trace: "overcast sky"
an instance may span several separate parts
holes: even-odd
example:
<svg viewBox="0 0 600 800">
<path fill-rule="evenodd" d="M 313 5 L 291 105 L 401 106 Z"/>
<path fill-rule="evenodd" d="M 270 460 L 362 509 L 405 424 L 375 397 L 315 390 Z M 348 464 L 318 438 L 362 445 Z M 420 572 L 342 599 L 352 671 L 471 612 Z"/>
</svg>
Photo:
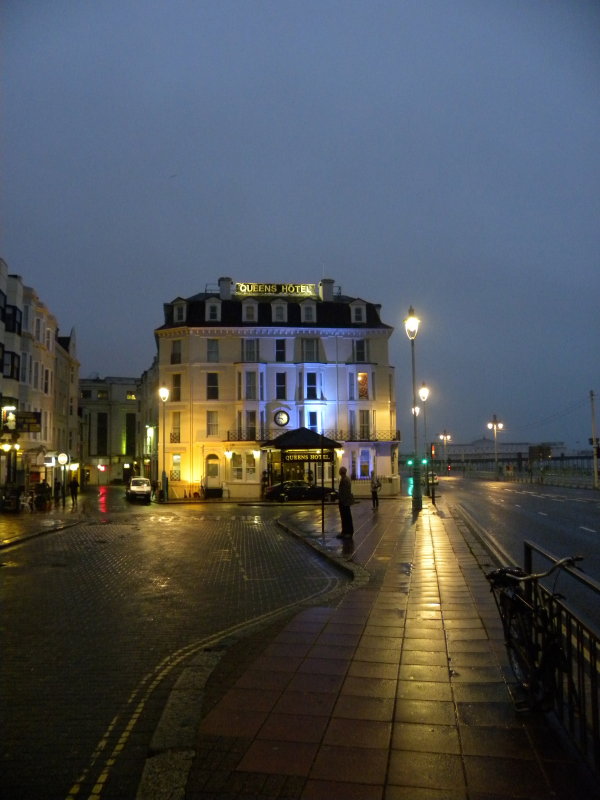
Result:
<svg viewBox="0 0 600 800">
<path fill-rule="evenodd" d="M 588 0 L 33 0 L 4 0 L 1 11 L 2 258 L 35 289 L 57 318 L 63 335 L 75 326 L 82 374 L 137 376 L 150 365 L 154 354 L 154 329 L 163 323 L 163 302 L 202 291 L 225 275 L 238 281 L 313 282 L 332 277 L 346 294 L 382 304 L 382 320 L 396 328 L 389 347 L 397 371 L 398 415 L 407 450 L 412 445 L 410 347 L 402 322 L 411 303 L 423 322 L 416 343 L 417 380 L 432 389 L 426 415 L 430 437 L 446 429 L 458 443 L 480 438 L 494 412 L 505 424 L 504 441 L 563 441 L 584 447 L 591 433 L 590 390 L 600 391 L 600 3 Z"/>
</svg>

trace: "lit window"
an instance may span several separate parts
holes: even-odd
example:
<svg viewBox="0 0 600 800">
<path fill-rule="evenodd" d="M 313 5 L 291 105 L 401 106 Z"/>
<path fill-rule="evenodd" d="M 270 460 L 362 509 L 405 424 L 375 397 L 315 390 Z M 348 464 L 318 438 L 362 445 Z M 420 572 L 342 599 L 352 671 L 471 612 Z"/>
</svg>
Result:
<svg viewBox="0 0 600 800">
<path fill-rule="evenodd" d="M 359 372 L 357 377 L 358 389 L 358 399 L 368 399 L 369 395 L 369 388 L 368 373 L 364 372 Z"/>
</svg>

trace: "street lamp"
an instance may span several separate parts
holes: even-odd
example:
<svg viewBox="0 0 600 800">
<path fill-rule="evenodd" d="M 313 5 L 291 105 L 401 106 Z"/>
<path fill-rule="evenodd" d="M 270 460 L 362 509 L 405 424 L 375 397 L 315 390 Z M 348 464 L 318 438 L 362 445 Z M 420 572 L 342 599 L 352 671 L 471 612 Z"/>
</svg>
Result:
<svg viewBox="0 0 600 800">
<path fill-rule="evenodd" d="M 443 441 L 444 451 L 444 458 L 446 465 L 446 473 L 448 470 L 447 443 L 447 442 L 451 440 L 451 435 L 444 429 L 443 433 L 439 435 L 439 439 Z"/>
<path fill-rule="evenodd" d="M 431 454 L 428 449 L 427 438 L 426 413 L 426 402 L 430 393 L 430 391 L 424 381 L 419 391 L 419 397 L 423 404 L 423 413 L 424 443 L 424 447 L 426 462 L 426 495 L 430 496 L 429 478 L 430 466 L 429 462 Z"/>
<path fill-rule="evenodd" d="M 166 403 L 169 397 L 169 390 L 166 386 L 159 389 L 159 396 L 162 402 L 162 424 L 163 434 L 162 471 L 162 481 L 163 501 L 167 501 L 168 488 L 165 464 L 166 444 L 166 424 L 165 420 L 166 416 Z"/>
<path fill-rule="evenodd" d="M 492 421 L 487 423 L 488 429 L 493 430 L 494 436 L 494 453 L 495 467 L 496 479 L 499 475 L 498 468 L 497 439 L 497 431 L 502 430 L 504 426 L 502 422 L 497 419 L 496 414 L 493 414 Z"/>
<path fill-rule="evenodd" d="M 404 322 L 406 333 L 410 341 L 411 345 L 412 377 L 412 406 L 415 411 L 417 407 L 416 379 L 415 364 L 415 351 L 414 344 L 418 331 L 420 321 L 415 315 L 414 308 L 410 306 L 407 317 Z M 422 497 L 420 479 L 420 470 L 418 462 L 418 447 L 417 414 L 413 412 L 413 429 L 414 451 L 413 476 L 412 510 L 417 513 L 422 509 Z"/>
</svg>

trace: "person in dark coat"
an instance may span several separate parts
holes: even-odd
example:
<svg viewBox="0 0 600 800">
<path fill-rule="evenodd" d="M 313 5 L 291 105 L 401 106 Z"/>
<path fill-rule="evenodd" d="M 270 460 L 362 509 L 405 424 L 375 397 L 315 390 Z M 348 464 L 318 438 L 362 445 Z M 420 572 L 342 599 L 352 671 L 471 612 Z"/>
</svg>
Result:
<svg viewBox="0 0 600 800">
<path fill-rule="evenodd" d="M 346 467 L 342 466 L 339 470 L 340 479 L 338 489 L 338 502 L 341 524 L 341 533 L 337 535 L 337 538 L 352 538 L 354 532 L 351 506 L 354 501 L 351 482 L 348 476 Z"/>
</svg>

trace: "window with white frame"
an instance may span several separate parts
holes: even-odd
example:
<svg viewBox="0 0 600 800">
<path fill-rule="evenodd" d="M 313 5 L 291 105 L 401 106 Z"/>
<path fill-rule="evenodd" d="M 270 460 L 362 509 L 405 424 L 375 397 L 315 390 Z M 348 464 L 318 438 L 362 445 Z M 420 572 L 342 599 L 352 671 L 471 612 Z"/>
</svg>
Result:
<svg viewBox="0 0 600 800">
<path fill-rule="evenodd" d="M 185 321 L 186 317 L 186 306 L 184 303 L 180 303 L 174 306 L 174 320 L 176 323 Z"/>
<path fill-rule="evenodd" d="M 242 304 L 242 320 L 246 322 L 256 322 L 258 317 L 258 306 L 256 301 L 249 300 L 245 300 Z"/>
<path fill-rule="evenodd" d="M 257 430 L 256 431 L 257 416 L 256 411 L 252 410 L 247 410 L 245 415 L 246 440 L 256 440 Z"/>
<path fill-rule="evenodd" d="M 309 411 L 307 415 L 307 425 L 308 429 L 314 432 L 319 432 L 319 417 L 318 412 L 314 411 Z"/>
<path fill-rule="evenodd" d="M 207 410 L 206 415 L 206 432 L 207 436 L 218 436 L 218 411 L 214 410 Z"/>
<path fill-rule="evenodd" d="M 316 321 L 316 306 L 314 302 L 310 301 L 305 301 L 300 305 L 301 311 L 301 321 L 304 322 L 311 323 Z"/>
<path fill-rule="evenodd" d="M 206 398 L 209 400 L 219 400 L 219 377 L 218 373 L 214 372 L 210 372 L 206 374 Z"/>
<path fill-rule="evenodd" d="M 361 323 L 365 322 L 366 318 L 366 309 L 364 304 L 360 303 L 355 304 L 351 305 L 351 317 L 353 323 Z"/>
<path fill-rule="evenodd" d="M 179 339 L 171 341 L 171 345 L 170 364 L 180 364 L 182 357 L 182 341 Z"/>
<path fill-rule="evenodd" d="M 275 358 L 276 362 L 286 362 L 286 339 L 277 339 L 275 342 Z"/>
<path fill-rule="evenodd" d="M 314 362 L 318 361 L 318 338 L 304 338 L 301 340 L 302 344 L 302 360 L 305 362 Z"/>
<path fill-rule="evenodd" d="M 287 303 L 279 302 L 274 302 L 272 305 L 272 322 L 287 322 Z"/>
<path fill-rule="evenodd" d="M 352 370 L 348 374 L 348 400 L 353 401 L 356 399 L 355 382 L 355 374 Z"/>
<path fill-rule="evenodd" d="M 305 395 L 306 399 L 313 400 L 318 399 L 318 373 L 309 371 L 306 371 L 306 390 Z"/>
<path fill-rule="evenodd" d="M 369 410 L 359 410 L 359 438 L 362 440 L 370 440 L 370 414 Z"/>
<path fill-rule="evenodd" d="M 369 399 L 369 378 L 368 373 L 364 372 L 359 372 L 357 376 L 358 392 L 358 399 L 361 400 Z"/>
<path fill-rule="evenodd" d="M 276 375 L 276 399 L 281 400 L 287 400 L 287 376 L 285 372 L 277 372 Z"/>
<path fill-rule="evenodd" d="M 242 340 L 242 360 L 245 362 L 257 362 L 259 359 L 259 340 L 256 338 L 246 338 Z"/>
<path fill-rule="evenodd" d="M 221 320 L 221 302 L 215 299 L 207 301 L 205 305 L 205 321 L 216 322 Z"/>
<path fill-rule="evenodd" d="M 370 454 L 368 449 L 361 449 L 359 457 L 359 478 L 368 478 L 370 474 Z"/>
<path fill-rule="evenodd" d="M 207 339 L 207 362 L 219 362 L 219 339 Z"/>
<path fill-rule="evenodd" d="M 257 375 L 255 371 L 246 371 L 245 374 L 245 400 L 257 400 Z"/>
<path fill-rule="evenodd" d="M 364 362 L 368 361 L 368 345 L 367 340 L 363 339 L 353 341 L 354 359 L 352 359 L 356 362 Z"/>
</svg>

